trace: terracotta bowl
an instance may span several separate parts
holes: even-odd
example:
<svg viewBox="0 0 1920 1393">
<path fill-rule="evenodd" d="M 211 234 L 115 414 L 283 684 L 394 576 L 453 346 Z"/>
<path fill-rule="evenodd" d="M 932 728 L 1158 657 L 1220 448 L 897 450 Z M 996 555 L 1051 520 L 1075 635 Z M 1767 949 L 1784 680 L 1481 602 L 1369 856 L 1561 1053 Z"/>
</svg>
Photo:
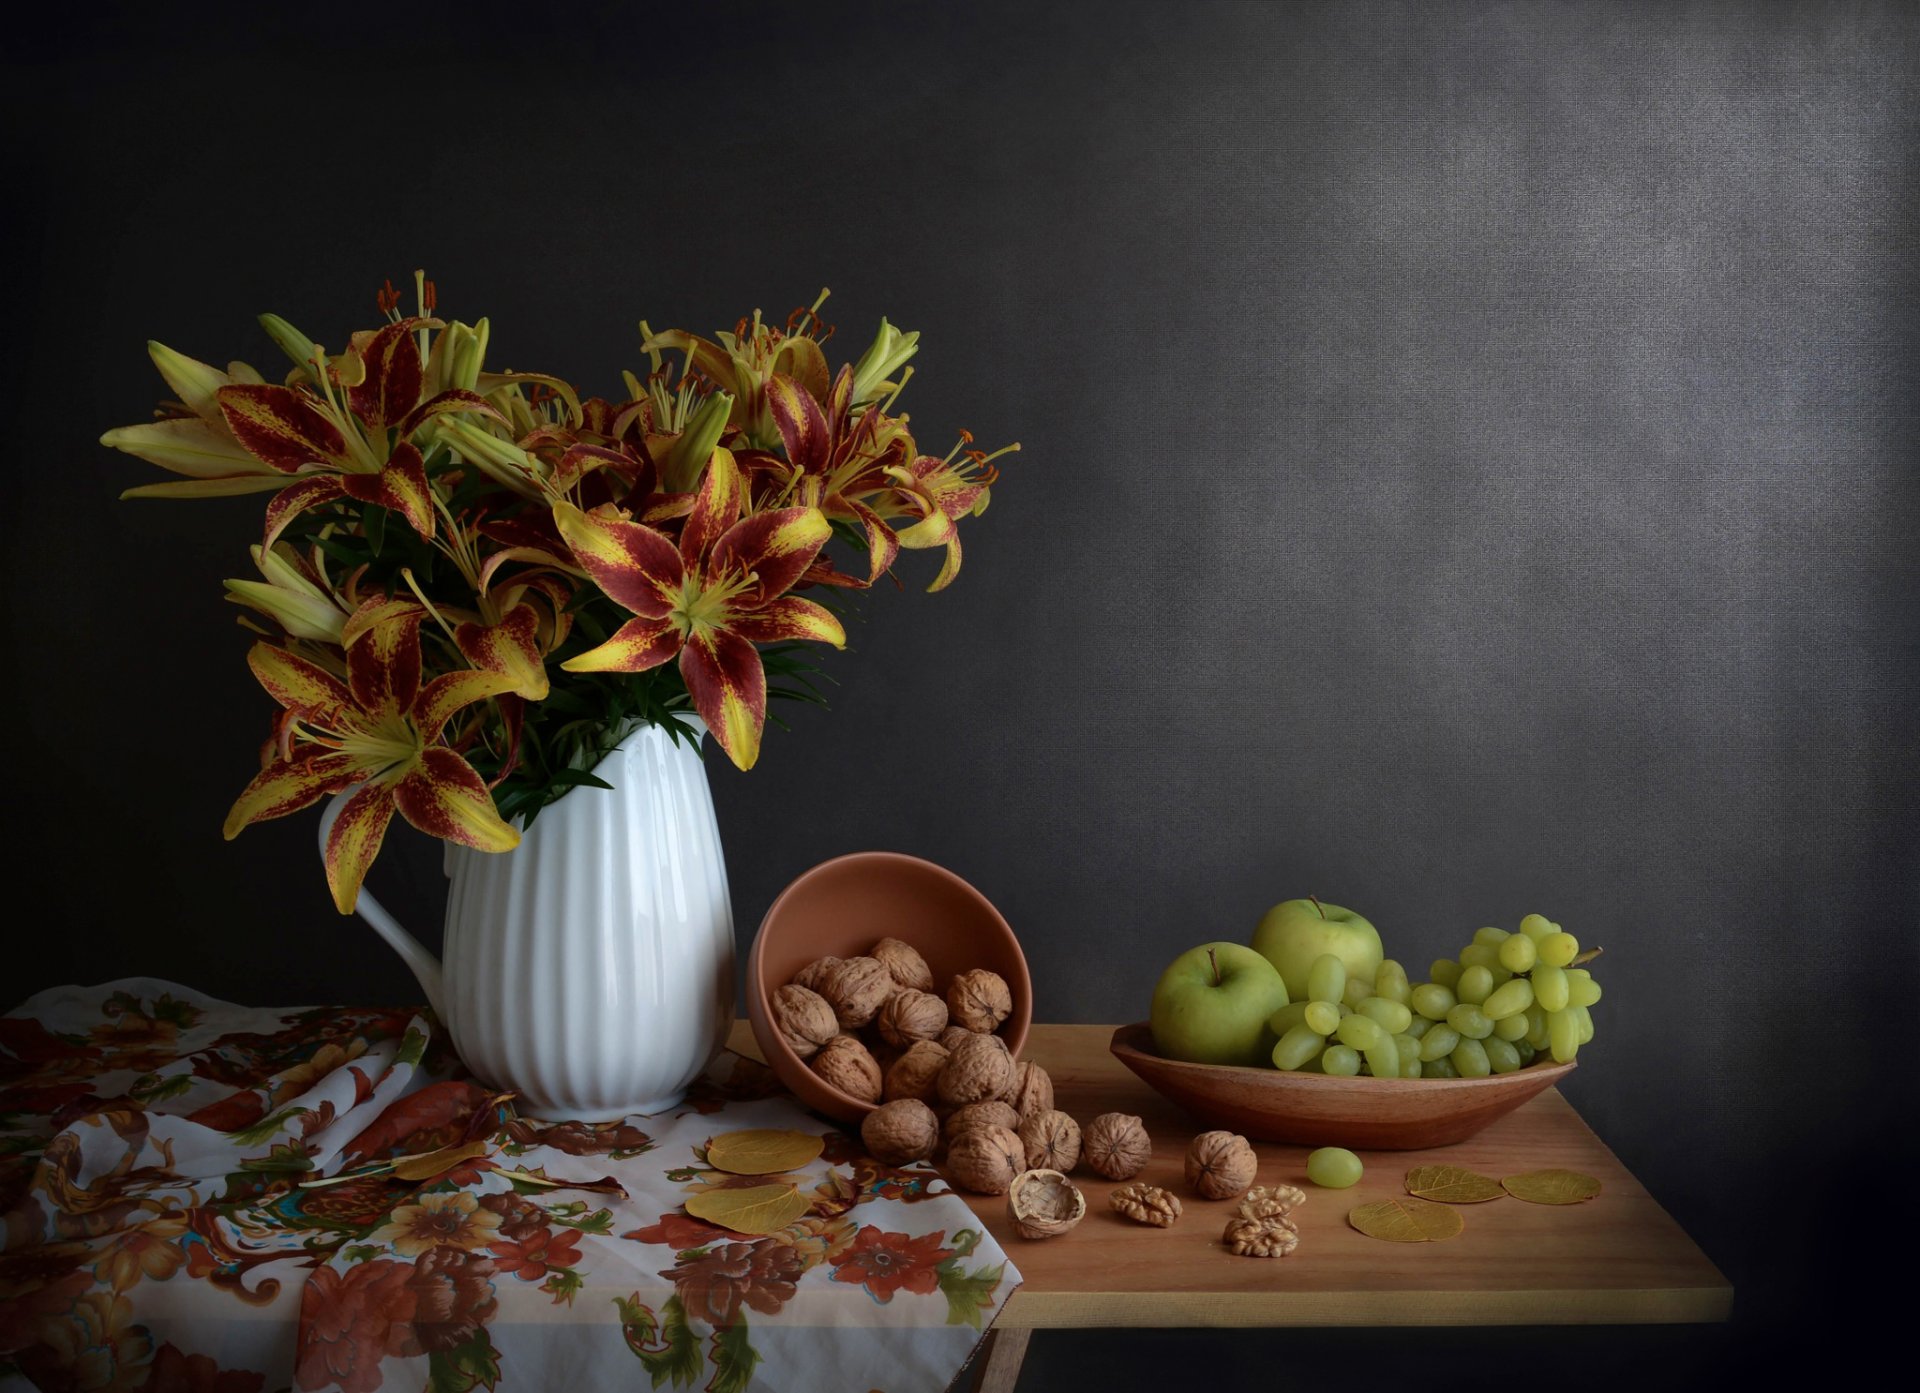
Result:
<svg viewBox="0 0 1920 1393">
<path fill-rule="evenodd" d="M 789 1049 L 770 1019 L 769 996 L 809 963 L 822 956 L 848 957 L 863 954 L 879 939 L 892 936 L 910 944 L 925 958 L 941 991 L 952 976 L 973 968 L 989 968 L 1008 982 L 1013 1010 L 997 1032 L 1016 1056 L 1024 1046 L 1031 1022 L 1032 988 L 1026 960 L 1010 927 L 986 897 L 958 875 L 930 862 L 900 853 L 863 851 L 824 862 L 795 879 L 769 907 L 746 962 L 746 998 L 752 1030 L 766 1060 L 783 1084 L 809 1107 L 843 1121 L 856 1123 L 875 1107 L 827 1084 Z"/>
<path fill-rule="evenodd" d="M 1336 1145 L 1357 1149 L 1418 1150 L 1462 1142 L 1568 1075 L 1576 1064 L 1537 1063 L 1512 1073 L 1476 1079 L 1381 1079 L 1360 1076 L 1342 1077 L 1258 1068 L 1185 1063 L 1157 1055 L 1148 1023 L 1119 1027 L 1109 1045 L 1113 1055 L 1155 1090 L 1202 1121 L 1256 1139 L 1311 1146 Z"/>
</svg>

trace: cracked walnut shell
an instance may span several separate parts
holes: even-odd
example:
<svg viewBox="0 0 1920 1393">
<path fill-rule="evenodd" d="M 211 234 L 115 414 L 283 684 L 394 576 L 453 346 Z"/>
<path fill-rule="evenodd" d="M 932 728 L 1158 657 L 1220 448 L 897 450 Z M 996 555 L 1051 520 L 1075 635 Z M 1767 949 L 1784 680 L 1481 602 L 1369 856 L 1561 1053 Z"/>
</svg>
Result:
<svg viewBox="0 0 1920 1393">
<path fill-rule="evenodd" d="M 1017 1175 L 1009 1188 L 1008 1207 L 1017 1232 L 1029 1239 L 1045 1239 L 1067 1233 L 1085 1217 L 1086 1205 L 1084 1194 L 1058 1170 L 1035 1168 Z"/>
<path fill-rule="evenodd" d="M 1266 1258 L 1286 1256 L 1297 1248 L 1299 1241 L 1298 1229 L 1291 1219 L 1277 1216 L 1255 1219 L 1237 1215 L 1228 1221 L 1221 1240 L 1236 1255 Z"/>
<path fill-rule="evenodd" d="M 1278 1183 L 1271 1186 L 1256 1186 L 1246 1192 L 1234 1210 L 1235 1216 L 1252 1219 L 1288 1216 L 1293 1208 L 1307 1201 L 1305 1192 L 1290 1184 Z"/>
<path fill-rule="evenodd" d="M 913 1044 L 884 1071 L 883 1096 L 890 1101 L 911 1098 L 930 1103 L 936 1099 L 938 1078 L 948 1059 L 948 1051 L 934 1041 L 920 1041 Z"/>
<path fill-rule="evenodd" d="M 976 1193 L 994 1195 L 1006 1193 L 1017 1175 L 1025 1169 L 1023 1148 L 1018 1137 L 1002 1126 L 973 1127 L 959 1134 L 950 1145 L 944 1166 L 957 1186 Z"/>
<path fill-rule="evenodd" d="M 907 1048 L 917 1041 L 930 1041 L 939 1036 L 948 1023 L 948 1009 L 943 999 L 928 992 L 910 988 L 897 988 L 881 1007 L 876 1018 L 877 1027 L 881 1036 L 892 1045 Z"/>
<path fill-rule="evenodd" d="M 1006 1099 L 1022 1119 L 1044 1112 L 1053 1110 L 1055 1102 L 1054 1088 L 1050 1076 L 1043 1067 L 1031 1061 L 1021 1061 L 1016 1066 L 1015 1078 Z"/>
<path fill-rule="evenodd" d="M 1109 1196 L 1112 1209 L 1135 1222 L 1157 1227 L 1169 1227 L 1182 1215 L 1181 1201 L 1169 1191 L 1160 1187 L 1137 1182 L 1120 1187 Z"/>
<path fill-rule="evenodd" d="M 1151 1157 L 1151 1143 L 1139 1116 L 1108 1112 L 1095 1118 L 1083 1129 L 1082 1157 L 1094 1171 L 1111 1180 L 1128 1180 L 1138 1173 Z"/>
<path fill-rule="evenodd" d="M 784 1042 L 801 1059 L 810 1058 L 825 1044 L 839 1033 L 837 1017 L 831 1005 L 822 996 L 804 987 L 791 984 L 777 988 L 770 1004 L 774 1024 Z"/>
<path fill-rule="evenodd" d="M 985 969 L 972 969 L 953 978 L 946 992 L 951 1019 L 972 1032 L 990 1035 L 1010 1015 L 1012 1008 L 1011 992 L 1006 982 L 999 974 Z"/>
<path fill-rule="evenodd" d="M 841 961 L 826 971 L 816 989 L 833 1007 L 841 1027 L 846 1030 L 855 1030 L 870 1023 L 888 999 L 899 988 L 883 965 L 871 957 L 856 957 Z"/>
<path fill-rule="evenodd" d="M 902 1099 L 885 1103 L 867 1115 L 861 1123 L 861 1138 L 871 1156 L 889 1166 L 901 1166 L 924 1160 L 931 1156 L 939 1139 L 939 1122 L 925 1102 L 913 1099 Z"/>
<path fill-rule="evenodd" d="M 1229 1199 L 1245 1193 L 1255 1177 L 1258 1164 L 1257 1157 L 1245 1137 L 1225 1131 L 1209 1131 L 1193 1138 L 1185 1159 L 1185 1175 L 1187 1182 L 1201 1197 L 1212 1200 Z"/>
<path fill-rule="evenodd" d="M 887 937 L 876 943 L 867 954 L 882 963 L 900 987 L 925 992 L 932 992 L 933 978 L 930 968 L 920 953 L 910 945 L 896 938 Z"/>
<path fill-rule="evenodd" d="M 879 1103 L 882 1091 L 882 1075 L 878 1063 L 860 1040 L 850 1035 L 839 1035 L 824 1044 L 809 1062 L 814 1072 L 831 1086 L 863 1102 Z"/>
<path fill-rule="evenodd" d="M 995 1036 L 974 1034 L 954 1047 L 938 1081 L 939 1095 L 945 1103 L 959 1105 L 999 1098 L 1005 1093 L 1015 1074 L 1015 1065 L 1004 1043 Z"/>
<path fill-rule="evenodd" d="M 1040 1170 L 1054 1170 L 1063 1173 L 1071 1172 L 1078 1163 L 1082 1147 L 1081 1131 L 1076 1121 L 1065 1112 L 1048 1109 L 1024 1117 L 1016 1130 L 1023 1143 L 1029 1168 Z"/>
</svg>

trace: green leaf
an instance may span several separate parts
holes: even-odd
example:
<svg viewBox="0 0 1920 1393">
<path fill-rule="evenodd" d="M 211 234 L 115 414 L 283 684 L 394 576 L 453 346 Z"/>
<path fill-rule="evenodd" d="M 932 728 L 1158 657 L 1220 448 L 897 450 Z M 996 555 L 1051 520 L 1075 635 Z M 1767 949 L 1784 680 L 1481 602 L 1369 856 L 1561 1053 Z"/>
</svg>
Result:
<svg viewBox="0 0 1920 1393">
<path fill-rule="evenodd" d="M 583 1280 L 575 1269 L 553 1269 L 539 1289 L 553 1295 L 555 1305 L 565 1304 L 571 1305 L 575 1296 L 583 1287 Z"/>
<path fill-rule="evenodd" d="M 747 1319 L 741 1314 L 733 1325 L 716 1329 L 711 1336 L 710 1345 L 714 1375 L 706 1386 L 707 1393 L 743 1393 L 751 1381 L 754 1368 L 762 1359 L 749 1343 Z"/>
<path fill-rule="evenodd" d="M 630 1326 L 628 1343 L 652 1378 L 652 1387 L 657 1389 L 667 1382 L 676 1387 L 691 1387 L 697 1382 L 704 1365 L 699 1340 L 689 1325 L 680 1298 L 676 1294 L 667 1301 L 662 1309 L 661 1342 L 655 1345 L 651 1327 L 647 1330 L 645 1339 L 638 1342 L 633 1338 L 634 1330 Z"/>
<path fill-rule="evenodd" d="M 425 1393 L 468 1393 L 476 1387 L 494 1388 L 500 1379 L 500 1360 L 486 1331 L 483 1327 L 466 1343 L 450 1350 L 430 1352 Z"/>
<path fill-rule="evenodd" d="M 938 1265 L 939 1285 L 949 1304 L 947 1325 L 968 1325 L 976 1329 L 981 1328 L 981 1314 L 991 1308 L 993 1296 L 1003 1276 L 1004 1264 L 977 1268 L 971 1274 L 963 1273 L 958 1259 L 950 1259 Z"/>
<path fill-rule="evenodd" d="M 955 1232 L 949 1244 L 954 1258 L 961 1259 L 968 1257 L 976 1250 L 983 1236 L 982 1231 L 970 1228 L 963 1228 Z"/>
<path fill-rule="evenodd" d="M 587 1233 L 610 1236 L 612 1232 L 613 1217 L 609 1209 L 604 1208 L 578 1218 L 565 1217 L 556 1211 L 550 1209 L 549 1216 L 555 1223 Z"/>
<path fill-rule="evenodd" d="M 252 1146 L 265 1142 L 283 1130 L 293 1119 L 305 1114 L 310 1110 L 303 1106 L 295 1105 L 269 1114 L 253 1124 L 227 1133 L 230 1139 L 243 1146 Z"/>
<path fill-rule="evenodd" d="M 357 1264 L 382 1256 L 385 1250 L 378 1245 L 364 1243 L 349 1245 L 343 1249 L 342 1256 L 346 1261 Z"/>
<path fill-rule="evenodd" d="M 195 1077 L 190 1073 L 180 1073 L 165 1076 L 147 1075 L 129 1089 L 129 1096 L 145 1104 L 150 1105 L 176 1097 L 190 1091 Z"/>
<path fill-rule="evenodd" d="M 362 529 L 373 555 L 378 558 L 382 554 L 389 511 L 380 505 L 367 504 L 362 515 Z"/>
<path fill-rule="evenodd" d="M 418 1065 L 424 1056 L 428 1041 L 426 1034 L 414 1028 L 409 1028 L 406 1032 L 396 1054 L 396 1064 Z"/>
<path fill-rule="evenodd" d="M 563 768 L 553 772 L 549 779 L 550 786 L 587 787 L 612 790 L 614 785 L 583 769 L 571 768 Z"/>
<path fill-rule="evenodd" d="M 242 1172 L 276 1174 L 304 1173 L 315 1168 L 312 1158 L 297 1142 L 286 1142 L 272 1147 L 266 1156 L 241 1160 L 239 1168 Z M 308 1110 L 303 1108 L 296 1111 L 303 1113 Z"/>
</svg>

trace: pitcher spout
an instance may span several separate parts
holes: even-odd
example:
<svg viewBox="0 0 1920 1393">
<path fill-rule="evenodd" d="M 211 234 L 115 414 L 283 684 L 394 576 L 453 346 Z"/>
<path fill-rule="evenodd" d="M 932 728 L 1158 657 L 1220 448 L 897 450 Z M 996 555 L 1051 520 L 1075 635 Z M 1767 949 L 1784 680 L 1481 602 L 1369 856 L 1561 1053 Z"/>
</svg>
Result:
<svg viewBox="0 0 1920 1393">
<path fill-rule="evenodd" d="M 449 1025 L 445 1006 L 441 962 L 399 924 L 364 887 L 356 900 L 355 911 L 402 959 L 417 979 L 434 1013 L 444 1025 Z M 319 823 L 319 849 L 324 861 L 330 832 L 345 803 L 358 789 L 350 788 L 333 797 L 323 810 Z"/>
</svg>

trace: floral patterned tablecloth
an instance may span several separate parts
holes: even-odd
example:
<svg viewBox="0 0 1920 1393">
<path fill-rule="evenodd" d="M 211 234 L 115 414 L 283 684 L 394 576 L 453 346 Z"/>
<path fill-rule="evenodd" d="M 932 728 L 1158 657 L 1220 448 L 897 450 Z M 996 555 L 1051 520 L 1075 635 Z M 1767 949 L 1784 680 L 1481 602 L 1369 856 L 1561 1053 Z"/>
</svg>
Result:
<svg viewBox="0 0 1920 1393">
<path fill-rule="evenodd" d="M 850 1136 L 802 1109 L 759 1063 L 724 1053 L 676 1111 L 606 1124 L 529 1122 L 459 1068 L 430 1014 L 406 1010 L 242 1008 L 152 979 L 43 992 L 0 1020 L 0 1390 L 144 1390 L 148 1393 L 260 1393 L 277 1389 L 451 1393 L 485 1389 L 653 1389 L 938 1390 L 950 1384 L 1020 1279 L 1015 1267 L 931 1169 L 881 1167 Z M 791 1177 L 813 1201 L 809 1213 L 774 1235 L 745 1239 L 687 1216 L 682 1203 L 699 1190 L 766 1182 L 708 1168 L 704 1143 L 721 1132 L 762 1126 L 824 1135 L 825 1155 Z"/>
</svg>

